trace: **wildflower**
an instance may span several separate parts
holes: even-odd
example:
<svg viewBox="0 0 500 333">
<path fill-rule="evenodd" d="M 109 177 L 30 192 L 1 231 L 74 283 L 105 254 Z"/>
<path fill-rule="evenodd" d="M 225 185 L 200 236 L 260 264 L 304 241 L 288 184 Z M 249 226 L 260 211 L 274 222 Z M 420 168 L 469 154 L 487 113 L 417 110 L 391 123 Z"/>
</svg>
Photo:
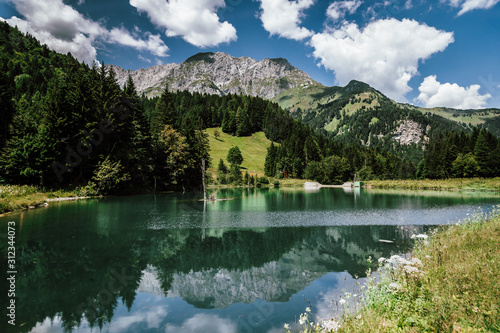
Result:
<svg viewBox="0 0 500 333">
<path fill-rule="evenodd" d="M 415 276 L 420 275 L 420 276 L 424 274 L 424 272 L 419 270 L 418 268 L 408 265 L 405 265 L 403 269 L 405 273 L 409 274 L 410 275 Z"/>
<path fill-rule="evenodd" d="M 417 259 L 419 258 L 413 257 L 411 261 L 412 264 L 416 267 L 422 267 L 423 265 L 421 261 L 422 260 Z"/>
<path fill-rule="evenodd" d="M 383 257 L 380 257 L 378 260 L 379 265 L 383 265 L 387 259 Z"/>
<path fill-rule="evenodd" d="M 412 234 L 411 239 L 416 239 L 414 238 L 420 239 L 424 239 L 425 241 L 428 237 L 427 235 L 423 234 L 419 234 L 417 235 L 413 235 Z"/>
<path fill-rule="evenodd" d="M 307 314 L 301 314 L 299 320 L 300 325 L 304 325 L 305 322 L 306 324 L 307 318 L 308 320 Z"/>
<path fill-rule="evenodd" d="M 285 325 L 284 323 L 284 328 L 285 330 L 289 330 L 290 327 L 288 323 L 286 323 Z"/>
<path fill-rule="evenodd" d="M 324 321 L 322 322 L 322 326 L 326 331 L 331 332 L 336 332 L 341 326 L 342 325 L 338 322 L 332 319 L 328 320 L 330 321 Z"/>
<path fill-rule="evenodd" d="M 359 320 L 363 317 L 362 316 L 360 313 L 356 318 Z"/>
<path fill-rule="evenodd" d="M 393 290 L 394 291 L 398 290 L 399 289 L 399 285 L 397 283 L 393 282 L 389 284 L 389 289 Z"/>
<path fill-rule="evenodd" d="M 311 311 L 312 310 L 308 307 L 306 307 L 306 312 L 310 313 Z"/>
<path fill-rule="evenodd" d="M 344 299 L 342 299 L 338 302 L 343 305 L 344 303 L 345 305 L 346 300 Z"/>
</svg>

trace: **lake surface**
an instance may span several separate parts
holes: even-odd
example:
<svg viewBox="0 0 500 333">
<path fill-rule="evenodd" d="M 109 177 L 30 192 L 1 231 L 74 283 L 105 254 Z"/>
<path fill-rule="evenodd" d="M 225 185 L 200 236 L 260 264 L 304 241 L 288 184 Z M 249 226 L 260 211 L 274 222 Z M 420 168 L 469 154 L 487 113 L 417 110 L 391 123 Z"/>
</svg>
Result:
<svg viewBox="0 0 500 333">
<path fill-rule="evenodd" d="M 425 232 L 437 225 L 455 222 L 478 210 L 489 211 L 500 202 L 499 195 L 485 193 L 360 190 L 346 192 L 342 189 L 325 188 L 317 191 L 308 192 L 302 189 L 235 189 L 215 190 L 217 197 L 233 199 L 204 204 L 199 193 L 175 193 L 99 199 L 54 203 L 47 207 L 0 217 L 1 235 L 6 235 L 8 221 L 15 221 L 16 237 L 16 327 L 8 326 L 5 310 L 9 303 L 7 284 L 3 283 L 0 296 L 2 312 L 0 332 L 283 332 L 283 323 L 293 324 L 308 305 L 317 317 L 327 318 L 338 313 L 338 303 L 344 289 L 356 293 L 368 267 L 367 257 L 377 258 L 408 252 L 411 234 Z M 1 237 L 0 252 L 2 256 L 2 281 L 7 281 L 7 237 Z M 379 242 L 387 239 L 394 243 Z"/>
</svg>

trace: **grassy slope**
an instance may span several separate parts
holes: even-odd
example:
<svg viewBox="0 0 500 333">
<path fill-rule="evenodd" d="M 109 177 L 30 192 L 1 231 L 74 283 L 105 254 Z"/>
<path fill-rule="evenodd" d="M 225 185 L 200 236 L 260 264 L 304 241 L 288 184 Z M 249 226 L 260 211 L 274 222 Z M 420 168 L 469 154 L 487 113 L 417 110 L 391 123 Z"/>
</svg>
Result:
<svg viewBox="0 0 500 333">
<path fill-rule="evenodd" d="M 266 138 L 263 132 L 258 132 L 248 137 L 235 137 L 222 132 L 220 128 L 218 130 L 220 135 L 217 140 L 214 136 L 214 132 L 215 128 L 209 128 L 206 131 L 209 136 L 210 150 L 210 155 L 212 159 L 212 166 L 209 170 L 214 175 L 216 174 L 216 170 L 220 159 L 223 159 L 227 166 L 229 164 L 226 159 L 228 151 L 231 147 L 238 146 L 242 153 L 244 160 L 242 164 L 242 172 L 248 171 L 252 175 L 264 176 L 264 166 L 267 149 L 272 142 Z"/>
<path fill-rule="evenodd" d="M 414 265 L 419 271 L 412 274 L 403 268 L 396 270 L 386 269 L 381 278 L 381 282 L 377 284 L 372 283 L 368 290 L 368 301 L 362 309 L 353 315 L 346 316 L 339 332 L 500 332 L 500 283 L 498 277 L 500 270 L 500 220 L 498 209 L 492 218 L 486 219 L 483 214 L 478 214 L 455 226 L 445 228 L 433 235 L 426 244 L 422 243 L 414 250 L 414 256 L 421 259 L 422 265 Z"/>
</svg>

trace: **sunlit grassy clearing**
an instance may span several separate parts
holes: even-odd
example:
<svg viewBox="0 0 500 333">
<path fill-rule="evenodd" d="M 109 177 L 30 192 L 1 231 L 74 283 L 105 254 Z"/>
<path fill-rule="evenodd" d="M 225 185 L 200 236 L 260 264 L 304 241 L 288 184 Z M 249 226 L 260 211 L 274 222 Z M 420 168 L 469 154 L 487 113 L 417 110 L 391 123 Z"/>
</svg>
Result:
<svg viewBox="0 0 500 333">
<path fill-rule="evenodd" d="M 258 132 L 246 137 L 236 137 L 222 132 L 218 127 L 219 137 L 217 140 L 214 136 L 215 128 L 210 128 L 205 131 L 209 135 L 210 153 L 212 164 L 210 170 L 214 176 L 216 174 L 216 170 L 220 159 L 223 159 L 227 166 L 227 154 L 230 148 L 236 146 L 240 148 L 244 160 L 242 164 L 242 172 L 248 171 L 252 175 L 264 176 L 264 166 L 267 149 L 272 142 L 266 138 L 264 132 Z"/>
</svg>

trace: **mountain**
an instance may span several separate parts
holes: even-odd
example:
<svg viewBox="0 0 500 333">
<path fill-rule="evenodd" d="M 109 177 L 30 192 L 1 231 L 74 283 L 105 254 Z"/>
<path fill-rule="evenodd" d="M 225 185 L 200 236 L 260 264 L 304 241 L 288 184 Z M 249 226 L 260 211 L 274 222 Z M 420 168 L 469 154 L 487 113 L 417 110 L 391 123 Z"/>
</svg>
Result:
<svg viewBox="0 0 500 333">
<path fill-rule="evenodd" d="M 257 60 L 247 57 L 237 58 L 221 52 L 213 53 L 209 52 L 196 54 L 179 64 L 173 63 L 162 65 L 157 65 L 149 68 L 133 71 L 124 69 L 114 65 L 109 65 L 115 72 L 118 81 L 122 87 L 130 74 L 140 95 L 143 93 L 150 97 L 159 95 L 167 82 L 170 90 L 187 90 L 193 92 L 222 95 L 233 94 L 243 94 L 270 99 L 284 91 L 295 88 L 313 86 L 323 87 L 306 73 L 291 65 L 287 60 L 282 58 Z"/>
<path fill-rule="evenodd" d="M 295 118 L 311 126 L 316 130 L 322 131 L 338 140 L 351 143 L 360 143 L 366 146 L 372 146 L 407 155 L 409 146 L 417 145 L 419 150 L 425 147 L 430 137 L 443 131 L 468 131 L 475 127 L 485 128 L 500 137 L 500 109 L 468 110 L 459 110 L 447 108 L 423 108 L 409 104 L 397 103 L 363 82 L 353 80 L 344 87 L 335 87 L 313 86 L 292 88 L 279 94 L 272 99 L 291 114 Z"/>
</svg>

